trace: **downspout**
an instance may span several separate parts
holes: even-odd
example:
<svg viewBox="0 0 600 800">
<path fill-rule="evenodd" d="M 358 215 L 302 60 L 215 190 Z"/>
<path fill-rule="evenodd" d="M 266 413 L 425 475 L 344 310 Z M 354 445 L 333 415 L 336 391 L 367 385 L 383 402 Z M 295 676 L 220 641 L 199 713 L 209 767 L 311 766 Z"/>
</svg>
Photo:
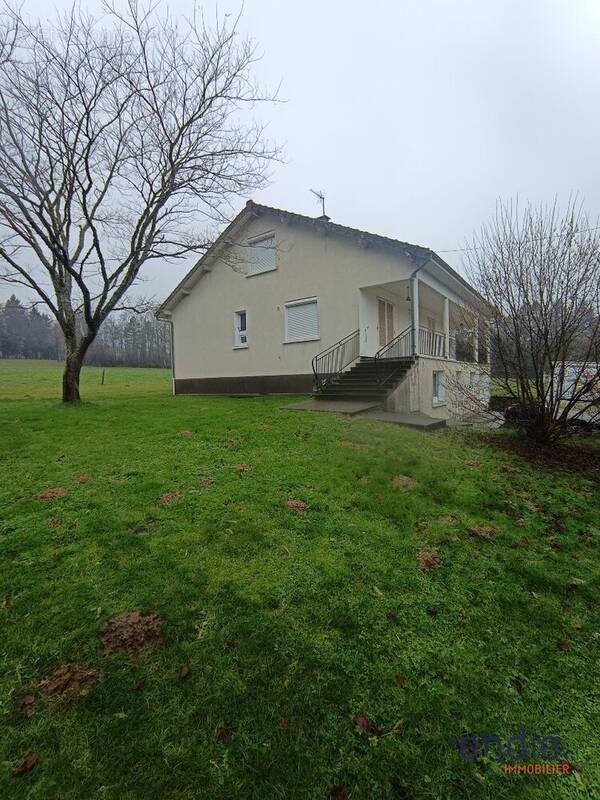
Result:
<svg viewBox="0 0 600 800">
<path fill-rule="evenodd" d="M 172 396 L 175 396 L 175 362 L 174 339 L 174 327 L 172 319 L 168 320 L 170 327 L 170 350 L 171 362 L 172 384 Z"/>
</svg>

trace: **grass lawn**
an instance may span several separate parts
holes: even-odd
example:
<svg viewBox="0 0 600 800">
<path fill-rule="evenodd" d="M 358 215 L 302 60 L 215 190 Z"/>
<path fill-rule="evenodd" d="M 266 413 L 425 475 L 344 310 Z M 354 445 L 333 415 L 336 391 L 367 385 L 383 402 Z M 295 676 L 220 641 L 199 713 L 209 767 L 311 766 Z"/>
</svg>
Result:
<svg viewBox="0 0 600 800">
<path fill-rule="evenodd" d="M 474 431 L 425 434 L 370 421 L 280 410 L 286 398 L 170 397 L 170 377 L 166 371 L 107 369 L 103 387 L 99 368 L 85 370 L 81 407 L 62 407 L 58 402 L 60 368 L 56 364 L 0 361 L 0 799 L 157 800 L 372 798 L 434 799 L 441 798 L 600 798 L 600 492 L 589 475 L 536 469 L 497 448 Z M 579 771 L 567 776 L 507 775 L 493 757 L 461 760 L 454 737 L 484 731 L 507 740 L 522 724 L 529 734 L 555 735 Z M 163 639 L 138 654 L 104 652 L 99 633 L 112 616 L 135 610 L 160 615 Z M 52 693 L 39 685 L 62 664 L 86 664 L 90 684 Z M 420 570 L 416 554 L 434 550 L 442 561 L 429 571 Z M 23 776 L 11 775 L 23 758 L 37 752 L 40 761 Z M 55 500 L 37 499 L 50 488 L 67 490 Z"/>
</svg>

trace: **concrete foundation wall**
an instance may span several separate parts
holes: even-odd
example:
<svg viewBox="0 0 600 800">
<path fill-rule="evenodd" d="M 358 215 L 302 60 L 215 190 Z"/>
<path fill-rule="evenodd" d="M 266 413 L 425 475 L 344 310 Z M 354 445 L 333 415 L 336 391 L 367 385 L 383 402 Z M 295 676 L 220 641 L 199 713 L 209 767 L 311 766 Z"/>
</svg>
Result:
<svg viewBox="0 0 600 800">
<path fill-rule="evenodd" d="M 408 373 L 405 379 L 386 400 L 385 410 L 405 413 L 418 411 L 438 419 L 460 418 L 474 413 L 483 406 L 487 407 L 490 396 L 490 386 L 489 369 L 486 365 L 420 356 Z M 444 371 L 446 383 L 446 397 L 444 402 L 433 402 L 433 371 Z"/>
</svg>

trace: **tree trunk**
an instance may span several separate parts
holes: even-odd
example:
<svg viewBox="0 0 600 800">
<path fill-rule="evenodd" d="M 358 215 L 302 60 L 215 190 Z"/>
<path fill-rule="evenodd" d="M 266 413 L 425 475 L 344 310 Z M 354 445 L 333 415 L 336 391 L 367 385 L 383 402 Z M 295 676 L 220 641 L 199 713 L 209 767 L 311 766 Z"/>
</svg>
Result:
<svg viewBox="0 0 600 800">
<path fill-rule="evenodd" d="M 79 352 L 72 352 L 66 354 L 63 376 L 63 384 L 62 401 L 65 403 L 76 403 L 80 402 L 80 393 L 79 389 L 80 375 L 83 359 Z"/>
</svg>

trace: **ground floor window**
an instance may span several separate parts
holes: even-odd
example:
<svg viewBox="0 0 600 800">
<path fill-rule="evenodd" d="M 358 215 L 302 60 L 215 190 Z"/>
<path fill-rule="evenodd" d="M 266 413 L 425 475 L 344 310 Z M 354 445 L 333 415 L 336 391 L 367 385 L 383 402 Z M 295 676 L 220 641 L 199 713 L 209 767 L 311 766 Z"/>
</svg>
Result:
<svg viewBox="0 0 600 800">
<path fill-rule="evenodd" d="M 303 300 L 291 301 L 285 304 L 285 341 L 289 342 L 314 341 L 319 339 L 319 326 L 317 298 L 308 298 Z"/>
<path fill-rule="evenodd" d="M 248 343 L 247 334 L 247 315 L 246 310 L 242 310 L 234 312 L 234 347 L 247 347 Z"/>
<path fill-rule="evenodd" d="M 443 370 L 438 371 L 434 369 L 433 374 L 433 404 L 441 404 L 446 402 L 446 385 L 445 374 Z"/>
</svg>

